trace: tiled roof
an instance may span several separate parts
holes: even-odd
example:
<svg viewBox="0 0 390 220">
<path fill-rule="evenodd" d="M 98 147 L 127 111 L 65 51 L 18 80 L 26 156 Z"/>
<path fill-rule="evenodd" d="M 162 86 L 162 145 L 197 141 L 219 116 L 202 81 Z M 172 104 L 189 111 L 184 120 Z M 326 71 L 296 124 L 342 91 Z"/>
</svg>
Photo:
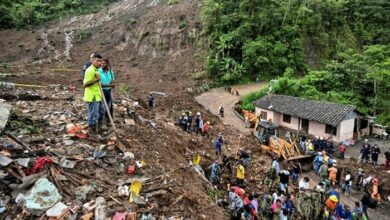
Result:
<svg viewBox="0 0 390 220">
<path fill-rule="evenodd" d="M 320 101 L 315 101 L 291 96 L 281 95 L 267 95 L 253 102 L 256 107 L 258 107 L 289 115 L 305 119 L 317 121 L 326 124 L 331 125 L 336 127 L 342 121 L 345 116 L 356 109 L 356 107 L 351 105 L 346 105 L 328 102 Z"/>
</svg>

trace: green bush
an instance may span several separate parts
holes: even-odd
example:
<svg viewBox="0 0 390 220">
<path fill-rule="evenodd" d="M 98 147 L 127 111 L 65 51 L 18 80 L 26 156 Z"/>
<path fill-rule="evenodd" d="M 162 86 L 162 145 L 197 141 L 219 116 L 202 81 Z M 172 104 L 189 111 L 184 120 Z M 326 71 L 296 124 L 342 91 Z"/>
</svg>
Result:
<svg viewBox="0 0 390 220">
<path fill-rule="evenodd" d="M 118 0 L 22 0 L 2 0 L 0 7 L 0 29 L 9 28 L 22 28 L 28 25 L 37 25 L 47 21 L 60 18 L 65 16 L 86 14 L 87 13 L 94 13 L 111 3 Z"/>
</svg>

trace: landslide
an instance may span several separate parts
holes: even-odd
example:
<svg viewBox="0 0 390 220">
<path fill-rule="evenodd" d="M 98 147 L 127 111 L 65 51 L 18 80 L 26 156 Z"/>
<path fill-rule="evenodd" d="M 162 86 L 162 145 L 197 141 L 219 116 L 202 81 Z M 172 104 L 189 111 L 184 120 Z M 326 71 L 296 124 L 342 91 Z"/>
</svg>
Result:
<svg viewBox="0 0 390 220">
<path fill-rule="evenodd" d="M 149 0 L 123 0 L 96 14 L 72 17 L 28 30 L 8 30 L 0 31 L 0 47 L 4 49 L 0 55 L 1 71 L 11 75 L 0 78 L 3 81 L 52 86 L 40 90 L 20 89 L 11 93 L 31 91 L 43 97 L 56 96 L 56 99 L 45 98 L 25 101 L 9 100 L 14 107 L 13 111 L 21 122 L 26 118 L 31 118 L 46 135 L 57 140 L 44 143 L 60 153 L 69 153 L 61 143 L 61 139 L 65 131 L 44 121 L 48 112 L 72 112 L 76 114 L 70 121 L 83 122 L 86 115 L 85 105 L 82 101 L 81 81 L 78 71 L 92 51 L 97 51 L 110 58 L 112 66 L 116 74 L 117 86 L 114 93 L 116 101 L 115 120 L 126 144 L 127 149 L 135 154 L 135 160 L 144 160 L 147 164 L 141 176 L 152 178 L 173 171 L 148 187 L 170 186 L 169 193 L 155 197 L 146 207 L 136 207 L 134 211 L 148 211 L 157 216 L 168 216 L 177 215 L 194 219 L 222 219 L 226 216 L 221 208 L 217 207 L 209 187 L 196 173 L 188 169 L 175 169 L 188 164 L 194 154 L 199 153 L 203 155 L 201 166 L 206 170 L 215 158 L 213 150 L 212 140 L 222 131 L 225 137 L 224 153 L 232 156 L 240 146 L 253 153 L 253 164 L 248 171 L 248 188 L 251 192 L 262 188 L 259 184 L 265 168 L 263 166 L 267 161 L 262 158 L 255 141 L 251 136 L 243 136 L 239 139 L 239 132 L 233 128 L 223 124 L 218 117 L 214 116 L 195 101 L 193 96 L 206 81 L 193 81 L 191 75 L 203 69 L 201 63 L 195 61 L 194 56 L 199 52 L 194 46 L 201 38 L 201 26 L 198 21 L 199 1 L 181 1 L 177 4 L 169 5 L 165 1 Z M 76 169 L 114 184 L 95 196 L 105 196 L 110 201 L 109 195 L 116 195 L 117 191 L 115 184 L 129 177 L 125 170 L 120 170 L 119 163 L 110 166 L 99 164 L 81 163 Z M 142 104 L 151 90 L 167 93 L 167 97 L 156 97 L 156 106 L 151 112 L 142 107 L 136 111 L 142 118 L 155 122 L 157 129 L 148 122 L 136 121 L 136 127 L 129 127 L 124 120 L 127 116 L 119 116 L 118 107 L 126 100 L 137 100 Z M 182 110 L 190 110 L 194 113 L 202 112 L 204 118 L 211 121 L 211 137 L 205 137 L 188 134 L 173 126 Z M 98 144 L 85 140 L 77 140 L 76 143 L 97 147 Z M 119 155 L 119 150 L 110 146 L 107 150 L 110 155 Z M 125 211 L 124 207 L 114 203 L 112 211 Z M 91 152 L 85 149 L 80 155 L 84 158 L 90 157 Z M 23 130 L 23 123 L 18 123 L 21 127 L 12 128 L 12 132 Z M 231 177 L 226 176 L 220 189 L 222 190 Z M 26 140 L 34 136 L 28 133 L 23 136 Z M 64 199 L 70 203 L 74 198 L 70 196 Z M 73 191 L 75 187 L 70 185 L 69 191 Z M 73 97 L 73 99 L 61 99 L 65 97 Z M 122 199 L 126 204 L 128 199 Z"/>
</svg>

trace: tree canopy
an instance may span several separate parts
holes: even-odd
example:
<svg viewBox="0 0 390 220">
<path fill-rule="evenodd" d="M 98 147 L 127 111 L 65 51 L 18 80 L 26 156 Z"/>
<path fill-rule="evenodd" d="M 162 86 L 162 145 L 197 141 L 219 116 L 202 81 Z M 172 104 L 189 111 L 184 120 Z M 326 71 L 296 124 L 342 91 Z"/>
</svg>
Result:
<svg viewBox="0 0 390 220">
<path fill-rule="evenodd" d="M 203 0 L 202 19 L 204 26 L 204 31 L 208 34 L 209 48 L 207 60 L 207 69 L 210 76 L 222 84 L 230 84 L 240 82 L 244 77 L 253 80 L 259 77 L 266 80 L 274 79 L 266 89 L 243 98 L 243 108 L 253 109 L 252 101 L 267 93 L 287 94 L 317 100 L 323 100 L 356 105 L 361 112 L 378 116 L 379 122 L 390 123 L 389 71 L 390 31 L 390 2 L 385 0 L 245 0 L 238 1 L 229 0 Z"/>
</svg>

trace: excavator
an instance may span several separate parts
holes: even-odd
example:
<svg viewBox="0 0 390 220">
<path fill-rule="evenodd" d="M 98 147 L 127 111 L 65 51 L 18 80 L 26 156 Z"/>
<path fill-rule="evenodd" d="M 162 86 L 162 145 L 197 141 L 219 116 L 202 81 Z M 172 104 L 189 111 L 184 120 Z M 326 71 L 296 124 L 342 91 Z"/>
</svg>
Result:
<svg viewBox="0 0 390 220">
<path fill-rule="evenodd" d="M 259 114 L 256 120 L 253 132 L 254 136 L 258 139 L 261 145 L 262 150 L 268 153 L 275 155 L 279 158 L 282 158 L 287 161 L 299 160 L 312 157 L 313 155 L 303 154 L 300 150 L 296 144 L 295 140 L 285 140 L 279 137 L 278 136 L 278 125 L 270 121 L 262 120 Z"/>
</svg>

